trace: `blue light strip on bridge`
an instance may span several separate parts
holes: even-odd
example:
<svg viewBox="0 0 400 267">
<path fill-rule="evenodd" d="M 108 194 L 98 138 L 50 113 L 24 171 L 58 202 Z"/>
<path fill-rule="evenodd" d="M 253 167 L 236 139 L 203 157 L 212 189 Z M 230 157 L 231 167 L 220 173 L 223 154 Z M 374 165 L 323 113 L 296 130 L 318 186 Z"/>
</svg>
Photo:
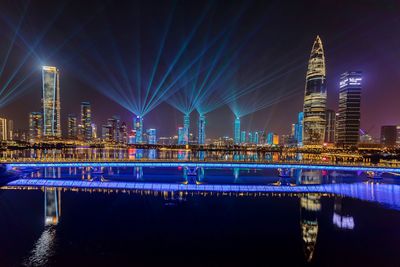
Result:
<svg viewBox="0 0 400 267">
<path fill-rule="evenodd" d="M 237 185 L 189 184 L 161 183 L 114 182 L 84 181 L 63 180 L 57 179 L 20 179 L 8 183 L 7 186 L 16 187 L 51 187 L 70 188 L 93 189 L 118 190 L 133 190 L 156 191 L 168 191 L 199 192 L 238 193 L 317 193 L 334 194 L 359 199 L 364 201 L 375 202 L 382 204 L 391 208 L 400 210 L 400 185 L 386 184 L 362 183 L 334 184 L 287 186 L 259 185 Z"/>
<path fill-rule="evenodd" d="M 400 168 L 388 167 L 358 166 L 340 166 L 334 165 L 294 164 L 280 163 L 282 164 L 266 163 L 244 163 L 222 162 L 218 163 L 212 162 L 137 162 L 50 162 L 37 162 L 33 163 L 23 162 L 4 163 L 9 167 L 162 167 L 166 168 L 183 167 L 189 167 L 193 168 L 197 167 L 202 168 L 243 168 L 258 169 L 281 168 L 307 169 L 318 170 L 352 171 L 391 172 L 398 173 L 400 172 Z"/>
</svg>

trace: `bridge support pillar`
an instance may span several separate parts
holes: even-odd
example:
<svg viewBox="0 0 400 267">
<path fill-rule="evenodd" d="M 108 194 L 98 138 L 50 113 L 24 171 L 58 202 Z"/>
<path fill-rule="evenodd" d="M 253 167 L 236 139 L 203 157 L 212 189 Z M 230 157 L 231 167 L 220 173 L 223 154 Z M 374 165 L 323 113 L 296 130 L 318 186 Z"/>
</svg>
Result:
<svg viewBox="0 0 400 267">
<path fill-rule="evenodd" d="M 371 179 L 382 179 L 382 172 L 376 171 L 368 171 L 367 173 L 367 177 Z"/>
</svg>

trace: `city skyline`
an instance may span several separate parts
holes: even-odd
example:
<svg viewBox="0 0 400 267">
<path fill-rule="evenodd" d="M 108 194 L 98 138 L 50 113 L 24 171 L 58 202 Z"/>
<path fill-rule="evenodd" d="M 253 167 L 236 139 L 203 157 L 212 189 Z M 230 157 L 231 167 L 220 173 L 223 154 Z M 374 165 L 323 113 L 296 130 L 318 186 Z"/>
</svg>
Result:
<svg viewBox="0 0 400 267">
<path fill-rule="evenodd" d="M 252 48 L 250 52 L 271 58 L 273 63 L 287 71 L 282 81 L 283 85 L 273 84 L 270 90 L 281 88 L 285 90 L 295 87 L 295 93 L 301 96 L 304 89 L 304 77 L 310 46 L 316 35 L 320 35 L 323 41 L 326 55 L 328 100 L 327 108 L 337 111 L 340 74 L 347 71 L 356 70 L 362 70 L 365 77 L 363 84 L 361 111 L 362 115 L 361 128 L 378 137 L 381 125 L 396 125 L 400 122 L 396 115 L 397 107 L 391 103 L 395 98 L 395 90 L 391 89 L 395 86 L 398 75 L 393 75 L 398 71 L 392 64 L 388 64 L 384 74 L 380 69 L 380 65 L 389 61 L 387 57 L 376 57 L 366 63 L 366 58 L 371 57 L 370 50 L 382 49 L 382 46 L 394 46 L 398 41 L 395 37 L 389 36 L 387 32 L 373 33 L 383 37 L 377 39 L 392 41 L 375 43 L 374 39 L 369 46 L 365 46 L 365 40 L 370 38 L 361 33 L 366 30 L 361 25 L 367 25 L 373 21 L 367 19 L 352 22 L 352 27 L 345 31 L 341 31 L 339 27 L 330 28 L 326 24 L 327 19 L 321 18 L 321 25 L 315 26 L 303 21 L 301 27 L 309 26 L 309 31 L 306 35 L 301 37 L 299 45 L 294 47 L 287 44 L 278 50 L 267 45 L 267 49 Z M 60 51 L 55 58 L 43 63 L 57 67 L 61 72 L 60 84 L 62 101 L 61 122 L 63 134 L 67 137 L 67 117 L 70 113 L 79 114 L 79 104 L 84 101 L 89 101 L 92 106 L 92 116 L 96 125 L 100 126 L 111 116 L 118 115 L 131 126 L 133 114 L 123 108 L 112 100 L 100 94 L 90 85 L 81 81 L 74 72 L 75 64 L 63 63 L 63 57 L 69 53 Z M 301 97 L 291 96 L 269 106 L 241 117 L 241 128 L 247 131 L 260 130 L 265 130 L 282 134 L 290 133 L 290 123 L 295 122 L 302 105 Z M 14 120 L 14 129 L 27 129 L 29 112 L 41 110 L 40 79 L 35 78 L 31 85 L 24 90 L 10 102 L 2 107 L 2 116 Z M 144 118 L 144 129 L 158 128 L 157 136 L 165 136 L 176 135 L 179 126 L 183 127 L 183 114 L 162 101 L 162 103 L 149 112 Z M 233 137 L 233 125 L 235 118 L 226 105 L 222 105 L 206 115 L 207 125 L 212 127 L 207 128 L 206 137 L 229 136 Z M 290 57 L 279 63 L 277 55 L 271 56 L 272 51 L 281 51 L 289 54 L 295 59 L 299 61 L 299 65 L 289 66 Z M 258 19 L 264 18 L 268 13 L 268 4 L 253 3 L 248 9 L 263 7 L 260 12 L 255 14 Z M 63 18 L 70 12 L 75 3 L 72 3 L 60 13 L 65 29 L 75 29 Z M 191 113 L 191 133 L 196 133 L 198 116 L 195 111 Z M 285 37 L 290 39 L 297 35 L 292 32 L 285 33 L 282 29 L 276 37 L 280 40 Z M 379 16 L 392 14 L 388 6 L 383 5 L 375 7 L 380 10 Z M 257 29 L 256 36 L 257 40 L 265 40 L 269 29 L 262 31 Z M 352 37 L 342 44 L 336 40 L 339 34 L 346 36 L 355 35 L 361 38 Z M 349 3 L 349 9 L 339 14 L 347 19 L 356 6 Z M 31 77 L 38 76 L 39 66 L 34 65 L 27 68 L 35 73 Z M 391 21 L 398 22 L 394 16 L 387 17 L 379 23 L 385 24 Z M 286 4 L 278 5 L 279 12 L 295 12 L 291 9 L 285 11 Z M 369 107 L 375 105 L 382 107 L 373 113 Z M 247 29 L 253 29 L 255 24 L 246 21 Z M 73 45 L 86 44 L 78 39 L 74 40 Z M 105 15 L 100 11 L 100 15 L 93 14 L 95 20 Z M 111 5 L 111 13 L 120 10 L 115 6 Z M 372 11 L 365 7 L 359 10 L 367 13 Z M 260 69 L 264 67 L 267 60 L 263 63 L 257 62 Z M 321 8 L 330 4 L 319 6 L 306 6 L 310 8 Z M 55 9 L 58 5 L 49 5 L 49 9 Z M 266 91 L 271 86 L 265 86 L 260 89 Z M 253 58 L 244 53 L 243 58 Z M 90 31 L 90 26 L 82 25 L 78 28 L 87 27 Z M 9 12 L 17 18 L 18 13 Z M 266 69 L 266 75 L 273 71 Z M 381 91 L 387 92 L 377 97 Z M 23 37 L 23 30 L 18 33 Z M 28 11 L 36 6 L 28 7 Z M 10 17 L 8 29 L 12 21 Z M 20 106 L 20 102 L 28 102 Z M 351 42 L 353 49 L 349 49 Z M 392 51 L 397 54 L 397 49 Z M 107 109 L 102 108 L 107 105 Z M 217 15 L 219 11 L 217 6 Z"/>
</svg>

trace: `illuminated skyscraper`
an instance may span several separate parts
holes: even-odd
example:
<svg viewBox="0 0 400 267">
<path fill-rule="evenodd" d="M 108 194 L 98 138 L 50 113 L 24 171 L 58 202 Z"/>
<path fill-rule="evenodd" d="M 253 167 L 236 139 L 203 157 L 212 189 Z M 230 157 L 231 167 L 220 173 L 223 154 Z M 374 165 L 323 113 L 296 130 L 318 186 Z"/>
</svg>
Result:
<svg viewBox="0 0 400 267">
<path fill-rule="evenodd" d="M 7 129 L 7 136 L 8 134 L 7 140 L 13 140 L 14 132 L 14 127 L 13 120 L 8 120 L 7 125 L 8 126 Z"/>
<path fill-rule="evenodd" d="M 241 143 L 243 144 L 247 142 L 247 136 L 246 131 L 241 131 L 240 140 Z"/>
<path fill-rule="evenodd" d="M 96 140 L 97 138 L 97 125 L 94 123 L 91 124 L 92 134 L 92 140 Z"/>
<path fill-rule="evenodd" d="M 184 142 L 185 132 L 184 127 L 178 127 L 178 145 L 182 145 L 186 144 Z"/>
<path fill-rule="evenodd" d="M 156 144 L 157 142 L 156 133 L 156 129 L 155 129 L 151 128 L 153 129 L 149 129 L 147 130 L 148 140 L 148 144 Z"/>
<path fill-rule="evenodd" d="M 43 120 L 42 113 L 38 112 L 32 112 L 30 113 L 29 114 L 29 141 L 32 142 L 36 142 L 42 138 Z"/>
<path fill-rule="evenodd" d="M 308 146 L 322 146 L 324 141 L 325 131 L 325 116 L 327 96 L 326 83 L 325 78 L 326 80 L 325 60 L 322 42 L 319 36 L 317 36 L 312 48 L 307 69 L 304 101 L 304 107 L 303 109 L 304 113 L 303 136 L 303 145 Z"/>
<path fill-rule="evenodd" d="M 0 118 L 0 141 L 7 141 L 8 130 L 7 129 L 7 119 L 5 118 Z"/>
<path fill-rule="evenodd" d="M 68 122 L 67 127 L 68 131 L 67 135 L 69 139 L 77 139 L 77 116 L 73 114 L 69 114 L 68 117 Z"/>
<path fill-rule="evenodd" d="M 240 136 L 240 118 L 238 117 L 235 118 L 234 127 L 234 142 L 236 145 L 240 144 L 241 139 Z"/>
<path fill-rule="evenodd" d="M 299 147 L 303 145 L 303 132 L 304 118 L 304 114 L 303 112 L 299 112 L 298 116 L 297 129 L 296 139 Z"/>
<path fill-rule="evenodd" d="M 120 142 L 124 144 L 127 144 L 128 142 L 128 131 L 127 126 L 125 122 L 122 122 L 120 128 Z"/>
<path fill-rule="evenodd" d="M 331 109 L 327 110 L 326 111 L 326 122 L 325 139 L 325 143 L 335 144 L 335 132 L 336 118 L 336 114 L 334 110 L 329 110 Z"/>
<path fill-rule="evenodd" d="M 134 129 L 136 132 L 136 138 L 135 142 L 136 144 L 140 144 L 143 143 L 143 118 L 140 116 L 136 116 L 134 120 Z"/>
<path fill-rule="evenodd" d="M 42 66 L 42 76 L 43 96 L 42 100 L 43 106 L 43 137 L 51 139 L 57 138 L 61 138 L 60 108 L 60 98 L 59 75 L 59 71 L 56 67 L 46 66 Z"/>
<path fill-rule="evenodd" d="M 118 143 L 121 141 L 120 132 L 120 117 L 116 115 L 111 118 L 108 119 L 108 124 L 111 128 L 111 138 L 113 142 Z"/>
<path fill-rule="evenodd" d="M 362 73 L 358 71 L 353 71 L 341 74 L 340 81 L 339 102 L 338 119 L 337 139 L 336 141 L 338 146 L 355 146 L 359 142 L 360 118 L 361 89 Z"/>
<path fill-rule="evenodd" d="M 203 145 L 205 144 L 206 135 L 205 132 L 206 123 L 206 119 L 204 115 L 200 115 L 199 117 L 198 132 L 198 144 Z"/>
<path fill-rule="evenodd" d="M 183 141 L 184 143 L 182 144 L 187 145 L 189 142 L 189 137 L 190 121 L 190 115 L 188 114 L 187 113 L 184 117 L 183 132 L 184 130 Z"/>
<path fill-rule="evenodd" d="M 81 102 L 81 119 L 82 131 L 83 137 L 85 141 L 91 141 L 92 139 L 92 133 L 91 106 L 89 102 Z"/>
</svg>

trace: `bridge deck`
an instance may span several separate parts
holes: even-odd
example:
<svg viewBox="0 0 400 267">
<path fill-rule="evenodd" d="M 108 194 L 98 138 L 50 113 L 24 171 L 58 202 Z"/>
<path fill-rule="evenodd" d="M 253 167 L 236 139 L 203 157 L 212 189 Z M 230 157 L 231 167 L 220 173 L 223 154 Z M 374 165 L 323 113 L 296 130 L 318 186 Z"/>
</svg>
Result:
<svg viewBox="0 0 400 267">
<path fill-rule="evenodd" d="M 91 189 L 107 189 L 130 190 L 161 191 L 206 192 L 214 192 L 227 193 L 231 192 L 236 193 L 318 193 L 335 194 L 383 204 L 396 209 L 400 209 L 400 185 L 390 184 L 358 183 L 329 184 L 317 185 L 284 186 L 262 185 L 224 185 L 202 184 L 186 184 L 164 183 L 148 183 L 126 182 L 115 182 L 85 181 L 79 180 L 79 181 L 55 179 L 20 179 L 8 183 L 7 187 L 47 187 L 68 188 Z"/>
<path fill-rule="evenodd" d="M 182 167 L 219 168 L 250 168 L 257 169 L 280 168 L 310 169 L 319 170 L 331 170 L 354 171 L 392 172 L 400 172 L 400 167 L 382 166 L 352 165 L 313 164 L 309 163 L 271 163 L 249 162 L 242 162 L 200 161 L 128 161 L 124 162 L 114 161 L 97 161 L 89 162 L 85 161 L 79 162 L 72 161 L 48 162 L 42 162 L 6 162 L 5 164 L 10 167 L 161 167 L 165 168 Z"/>
</svg>

